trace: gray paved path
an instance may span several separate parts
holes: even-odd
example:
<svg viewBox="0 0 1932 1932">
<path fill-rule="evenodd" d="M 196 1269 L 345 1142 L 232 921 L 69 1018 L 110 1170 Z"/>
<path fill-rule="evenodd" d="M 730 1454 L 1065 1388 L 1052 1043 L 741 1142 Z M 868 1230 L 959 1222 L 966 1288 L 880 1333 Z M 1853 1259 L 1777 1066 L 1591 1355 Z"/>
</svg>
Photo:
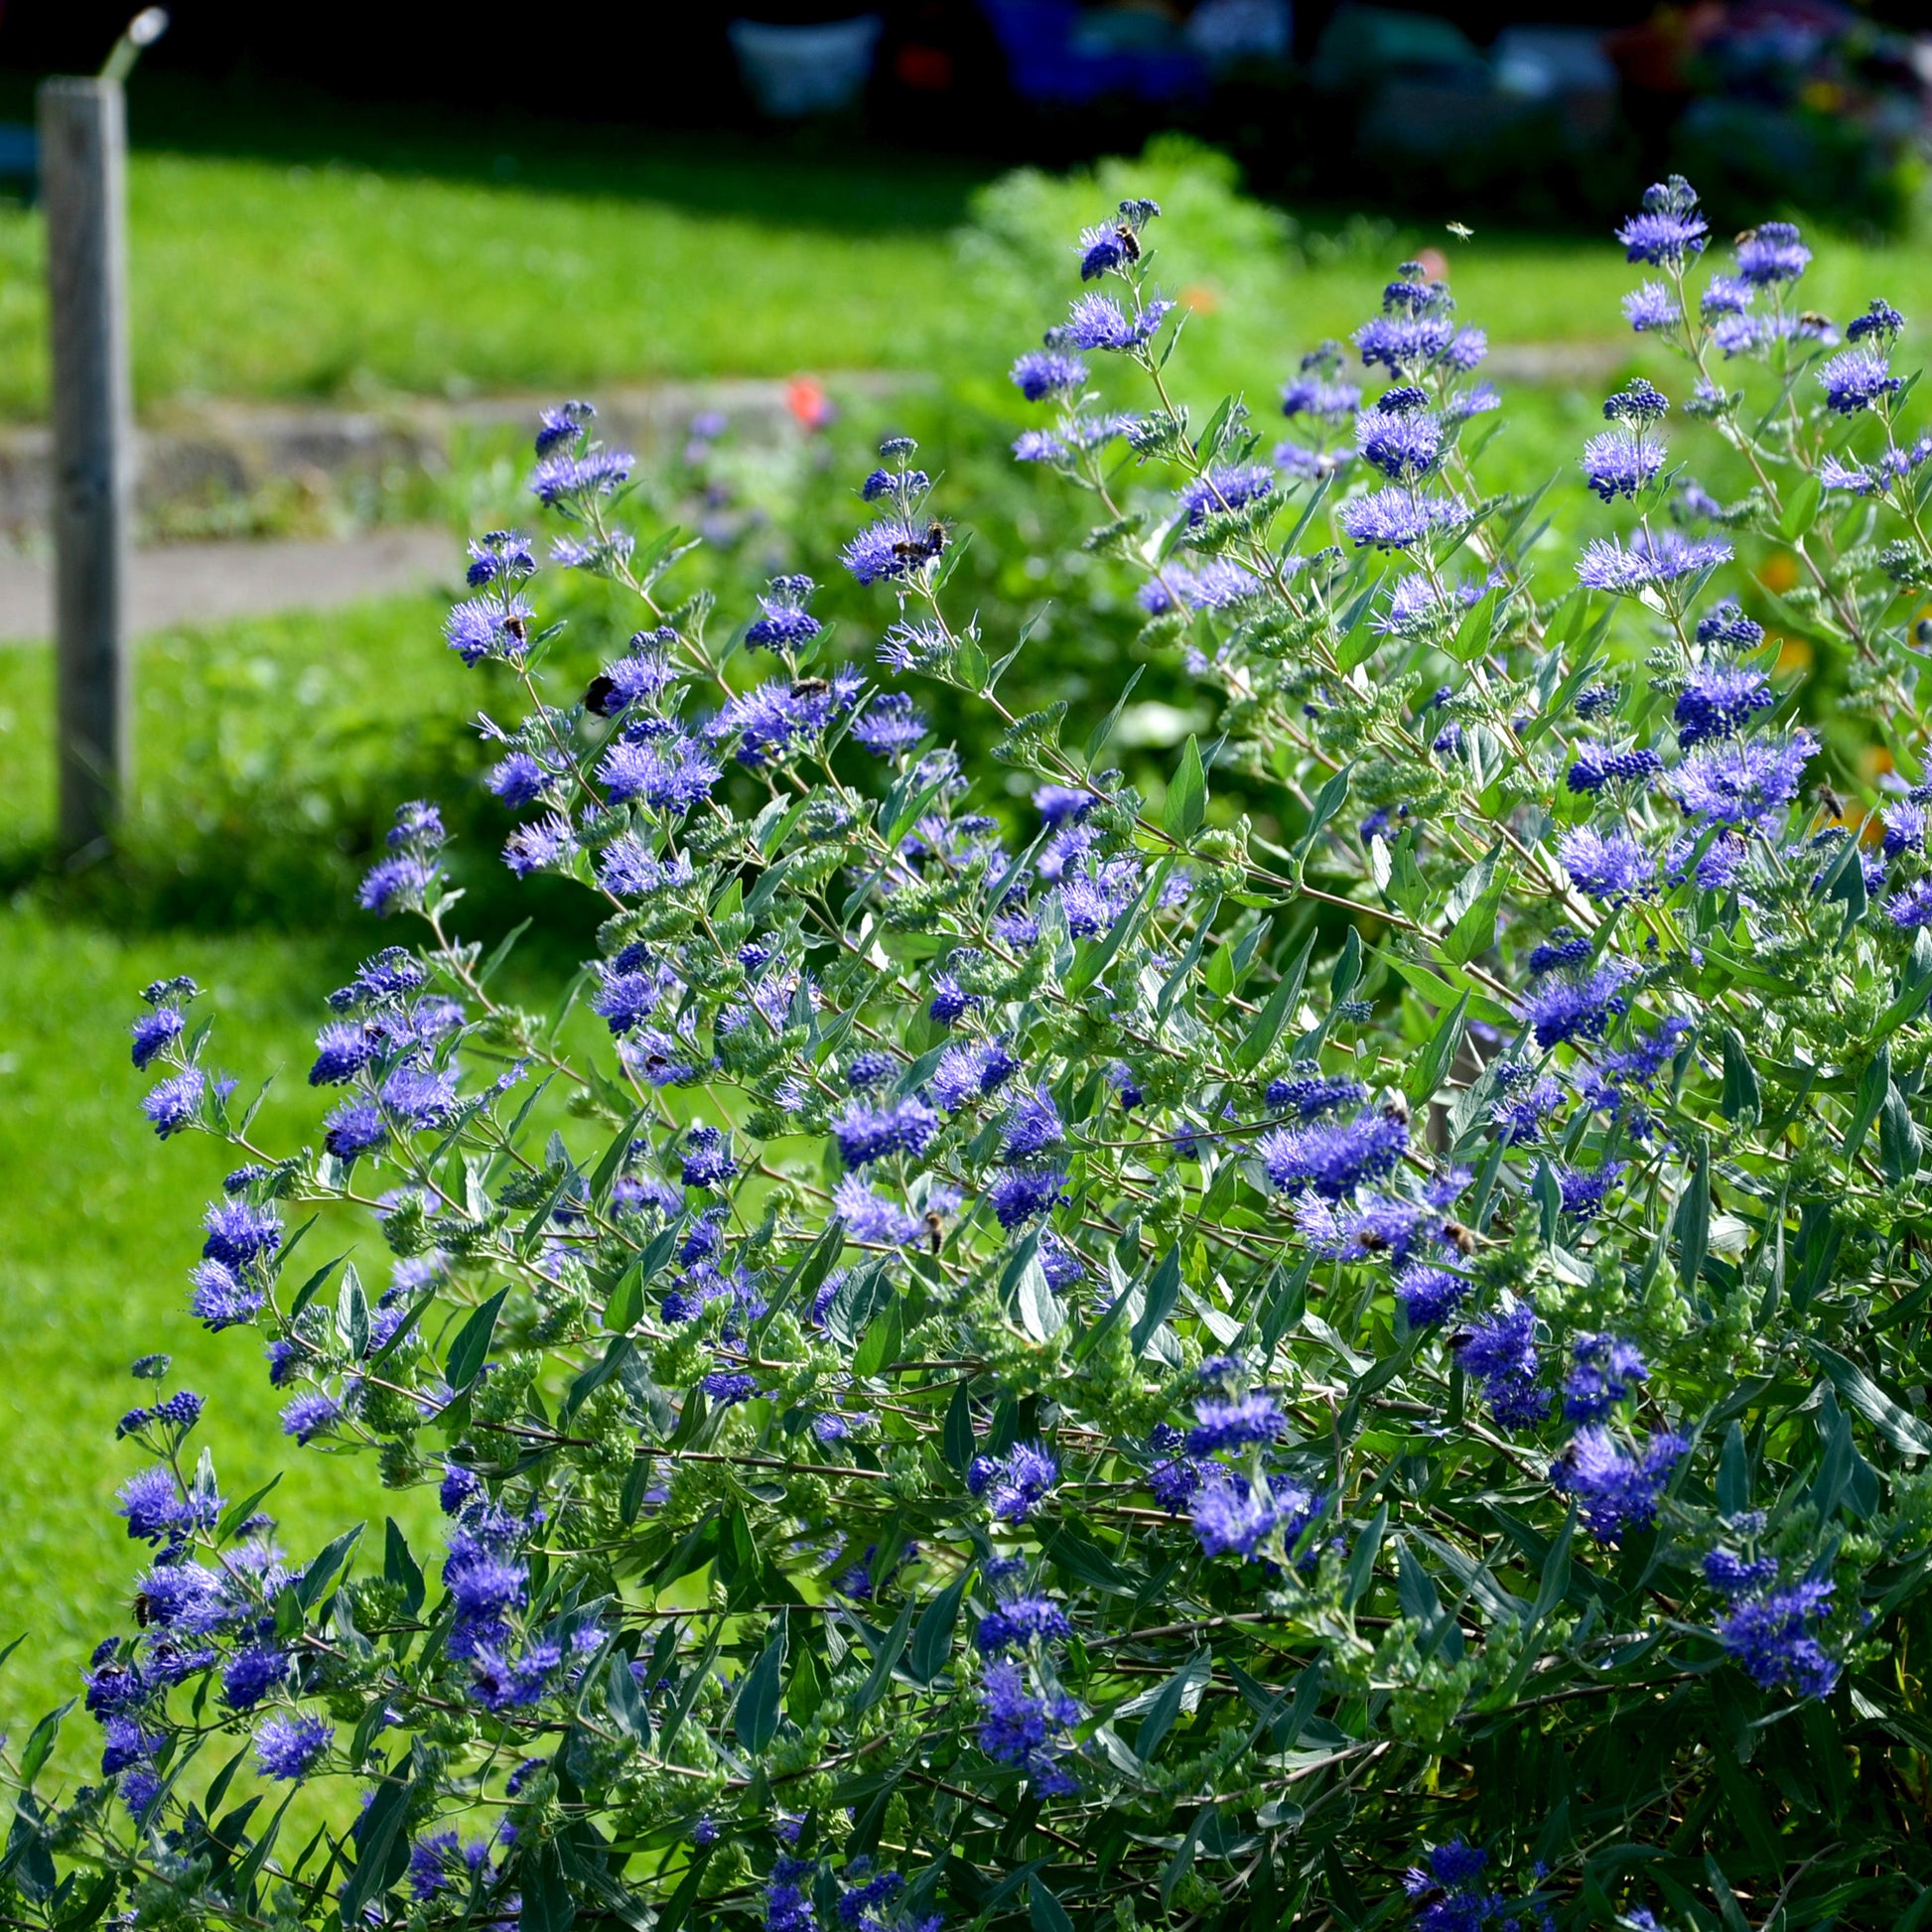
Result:
<svg viewBox="0 0 1932 1932">
<path fill-rule="evenodd" d="M 433 528 L 380 529 L 342 541 L 215 541 L 174 544 L 136 552 L 132 575 L 131 630 L 135 635 L 162 628 L 301 609 L 326 609 L 360 600 L 459 583 L 462 547 L 446 529 Z M 52 562 L 47 556 L 0 555 L 0 643 L 21 643 L 50 639 L 53 627 Z"/>
<path fill-rule="evenodd" d="M 175 625 L 338 605 L 460 581 L 461 545 L 444 529 L 382 529 L 342 541 L 214 541 L 173 544 L 136 553 L 130 625 L 134 634 Z M 302 470 L 355 472 L 379 461 L 417 463 L 443 447 L 457 421 L 483 427 L 531 419 L 536 405 L 528 398 L 482 398 L 459 406 L 403 399 L 381 414 L 235 404 L 211 405 L 144 438 L 144 486 L 165 499 L 176 471 L 198 486 L 214 475 L 239 494 L 267 478 Z M 679 433 L 700 406 L 727 414 L 736 436 L 757 445 L 799 435 L 782 381 L 747 380 L 615 389 L 603 398 L 605 431 L 646 450 Z M 1600 383 L 1624 368 L 1634 353 L 1628 341 L 1498 345 L 1486 370 L 1504 381 L 1563 386 Z M 43 555 L 0 552 L 0 644 L 45 640 L 52 632 L 51 562 Z M 0 528 L 29 531 L 44 521 L 46 431 L 31 427 L 0 430 Z M 884 399 L 908 385 L 906 376 L 850 373 L 826 378 L 834 397 Z"/>
</svg>

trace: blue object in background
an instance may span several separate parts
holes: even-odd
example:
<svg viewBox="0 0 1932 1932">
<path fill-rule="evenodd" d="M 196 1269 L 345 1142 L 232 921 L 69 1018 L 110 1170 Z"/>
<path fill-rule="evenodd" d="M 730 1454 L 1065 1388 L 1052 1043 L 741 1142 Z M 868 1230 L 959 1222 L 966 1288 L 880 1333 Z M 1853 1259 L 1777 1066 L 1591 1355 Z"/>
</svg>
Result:
<svg viewBox="0 0 1932 1932">
<path fill-rule="evenodd" d="M 39 152 L 37 131 L 32 124 L 0 122 L 0 183 L 23 183 L 28 199 L 33 199 L 38 190 Z"/>
<path fill-rule="evenodd" d="M 1158 15 L 1125 10 L 1086 10 L 1068 0 L 983 0 L 984 12 L 1004 55 L 1015 93 L 1034 105 L 1085 105 L 1114 94 L 1165 102 L 1205 93 L 1210 79 L 1208 67 L 1186 44 L 1177 29 Z"/>
</svg>

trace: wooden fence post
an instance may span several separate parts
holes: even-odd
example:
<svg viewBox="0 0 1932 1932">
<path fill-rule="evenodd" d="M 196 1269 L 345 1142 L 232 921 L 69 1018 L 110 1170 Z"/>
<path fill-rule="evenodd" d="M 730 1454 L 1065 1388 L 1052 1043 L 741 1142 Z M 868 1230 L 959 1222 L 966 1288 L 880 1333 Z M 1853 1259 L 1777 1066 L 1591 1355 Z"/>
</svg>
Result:
<svg viewBox="0 0 1932 1932">
<path fill-rule="evenodd" d="M 52 341 L 60 838 L 70 856 L 96 854 L 110 835 L 127 793 L 131 772 L 131 683 L 125 631 L 134 450 L 128 345 L 124 215 L 125 118 L 123 89 L 118 79 L 57 77 L 39 88 L 41 173 L 46 215 Z"/>
</svg>

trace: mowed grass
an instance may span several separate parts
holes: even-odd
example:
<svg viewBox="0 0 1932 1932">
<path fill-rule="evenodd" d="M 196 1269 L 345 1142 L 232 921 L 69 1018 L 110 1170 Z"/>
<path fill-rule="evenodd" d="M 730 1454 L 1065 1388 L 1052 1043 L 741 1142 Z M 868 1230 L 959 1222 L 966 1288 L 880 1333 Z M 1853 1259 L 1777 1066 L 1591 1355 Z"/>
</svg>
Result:
<svg viewBox="0 0 1932 1932">
<path fill-rule="evenodd" d="M 410 936 L 353 913 L 331 924 L 329 904 L 312 906 L 309 931 L 279 932 L 226 922 L 202 931 L 166 917 L 169 865 L 190 907 L 225 854 L 235 875 L 258 865 L 258 906 L 274 904 L 273 869 L 305 836 L 334 847 L 363 790 L 381 816 L 393 805 L 398 748 L 465 716 L 461 669 L 436 639 L 437 601 L 426 598 L 142 640 L 136 660 L 143 772 L 131 842 L 162 917 L 85 916 L 106 891 L 22 889 L 0 908 L 0 1427 L 9 1478 L 0 1488 L 0 1643 L 28 1636 L 0 1675 L 0 1727 L 12 1731 L 78 1689 L 77 1668 L 102 1636 L 124 1633 L 142 1556 L 113 1512 L 115 1489 L 147 1459 L 112 1437 L 116 1419 L 154 1388 L 128 1376 L 134 1358 L 159 1349 L 176 1357 L 174 1380 L 210 1397 L 193 1445 L 208 1444 L 231 1500 L 284 1472 L 270 1503 L 291 1555 L 304 1556 L 349 1523 L 394 1513 L 433 1559 L 432 1500 L 382 1492 L 371 1459 L 297 1449 L 282 1437 L 257 1335 L 244 1329 L 210 1336 L 190 1315 L 188 1272 L 200 1255 L 202 1208 L 239 1158 L 207 1135 L 158 1142 L 138 1109 L 149 1080 L 130 1065 L 128 1028 L 144 984 L 186 972 L 207 990 L 196 1011 L 215 1018 L 207 1063 L 252 1083 L 276 1074 L 255 1131 L 278 1151 L 316 1140 L 322 1100 L 305 1082 L 324 995 L 382 943 Z M 0 652 L 0 781 L 11 804 L 5 844 L 15 868 L 52 829 L 51 661 L 44 646 Z M 304 1240 L 296 1278 L 352 1243 L 372 1292 L 388 1284 L 388 1259 L 373 1228 L 329 1216 Z M 280 883 L 284 893 L 329 892 L 354 873 L 344 861 Z M 65 1763 L 82 1769 L 92 1727 L 76 1725 L 63 1745 Z"/>
<path fill-rule="evenodd" d="M 157 74 L 136 83 L 129 207 L 136 392 L 144 409 L 197 397 L 376 399 L 385 394 L 580 388 L 655 377 L 790 373 L 805 368 L 999 368 L 1049 316 L 990 319 L 976 260 L 955 243 L 990 170 L 936 158 L 534 123 L 481 126 L 224 94 L 202 97 Z M 1503 342 L 1602 339 L 1621 333 L 1618 299 L 1637 279 L 1607 236 L 1544 236 L 1478 228 L 1468 243 L 1434 225 L 1384 224 L 1369 260 L 1320 245 L 1342 222 L 1329 210 L 1295 210 L 1308 247 L 1269 246 L 1260 260 L 1216 264 L 1177 220 L 1164 224 L 1162 271 L 1192 305 L 1210 357 L 1217 335 L 1265 336 L 1272 381 L 1311 341 L 1345 334 L 1367 311 L 1384 270 L 1425 243 L 1448 253 L 1463 310 Z M 38 416 L 48 385 L 41 214 L 17 207 L 0 209 L 0 415 Z M 1831 240 L 1805 287 L 1807 301 L 1843 320 L 1882 292 L 1909 314 L 1932 315 L 1932 255 L 1908 243 L 1880 246 Z M 1077 211 L 1086 220 L 1112 205 L 1098 193 Z"/>
<path fill-rule="evenodd" d="M 12 1731 L 79 1689 L 77 1671 L 96 1641 L 126 1632 L 141 1554 L 114 1513 L 114 1489 L 148 1460 L 133 1445 L 114 1445 L 114 1421 L 154 1388 L 127 1373 L 135 1357 L 160 1349 L 176 1357 L 172 1387 L 190 1386 L 211 1397 L 192 1444 L 211 1447 L 224 1493 L 234 1500 L 283 1471 L 270 1503 L 291 1552 L 305 1554 L 351 1522 L 388 1510 L 419 1531 L 431 1513 L 421 1496 L 382 1497 L 370 1462 L 293 1449 L 281 1436 L 256 1337 L 247 1332 L 207 1335 L 188 1312 L 187 1273 L 200 1254 L 199 1212 L 233 1162 L 225 1148 L 202 1135 L 158 1144 L 137 1107 L 146 1083 L 129 1065 L 125 1030 L 139 987 L 169 973 L 193 973 L 219 1014 L 214 1059 L 235 1070 L 284 1072 L 257 1125 L 279 1141 L 313 1130 L 301 1069 L 316 1003 L 352 960 L 345 943 L 244 934 L 121 937 L 15 904 L 0 919 L 0 1165 L 9 1202 L 1 1217 L 0 1415 L 9 1478 L 0 1488 L 0 1642 L 27 1636 L 0 1676 L 0 1725 Z M 304 1243 L 319 1266 L 329 1232 L 318 1226 Z M 379 1257 L 368 1257 L 372 1281 L 387 1282 Z"/>
</svg>

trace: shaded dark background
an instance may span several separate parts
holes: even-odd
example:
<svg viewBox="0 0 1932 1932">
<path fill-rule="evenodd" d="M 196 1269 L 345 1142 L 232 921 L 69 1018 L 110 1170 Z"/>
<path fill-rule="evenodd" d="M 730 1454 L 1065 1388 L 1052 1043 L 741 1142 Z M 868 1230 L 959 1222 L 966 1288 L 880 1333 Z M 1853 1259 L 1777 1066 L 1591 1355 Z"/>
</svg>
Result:
<svg viewBox="0 0 1932 1932">
<path fill-rule="evenodd" d="M 1015 49 L 1066 0 L 749 0 L 714 6 L 582 4 L 540 18 L 390 0 L 344 0 L 322 7 L 265 7 L 252 0 L 179 0 L 169 35 L 146 56 L 134 105 L 136 136 L 192 145 L 240 144 L 248 120 L 273 120 L 276 102 L 382 110 L 402 134 L 412 118 L 530 119 L 666 136 L 726 132 L 775 144 L 918 149 L 986 160 L 1062 165 L 1177 127 L 1233 152 L 1258 192 L 1357 206 L 1498 213 L 1537 222 L 1597 221 L 1664 171 L 1695 174 L 1716 216 L 1781 206 L 1871 230 L 1899 230 L 1914 212 L 1932 116 L 1932 41 L 1914 57 L 1912 37 L 1932 26 L 1929 0 L 1424 0 L 1395 11 L 1334 0 L 1297 0 L 1286 58 L 1202 65 L 1189 54 L 1127 53 L 1116 81 L 1056 97 Z M 851 110 L 805 126 L 773 126 L 747 94 L 727 34 L 732 16 L 806 25 L 866 11 L 884 18 L 871 83 Z M 95 69 L 131 10 L 130 0 L 0 0 L 0 85 L 21 104 L 34 75 Z M 1498 92 L 1489 51 L 1534 27 L 1601 30 L 1615 78 L 1589 99 Z M 1083 0 L 1081 22 L 1160 35 L 1183 26 L 1199 0 Z M 1418 14 L 1459 31 L 1432 49 L 1416 40 Z M 1381 38 L 1353 28 L 1375 14 Z"/>
</svg>

